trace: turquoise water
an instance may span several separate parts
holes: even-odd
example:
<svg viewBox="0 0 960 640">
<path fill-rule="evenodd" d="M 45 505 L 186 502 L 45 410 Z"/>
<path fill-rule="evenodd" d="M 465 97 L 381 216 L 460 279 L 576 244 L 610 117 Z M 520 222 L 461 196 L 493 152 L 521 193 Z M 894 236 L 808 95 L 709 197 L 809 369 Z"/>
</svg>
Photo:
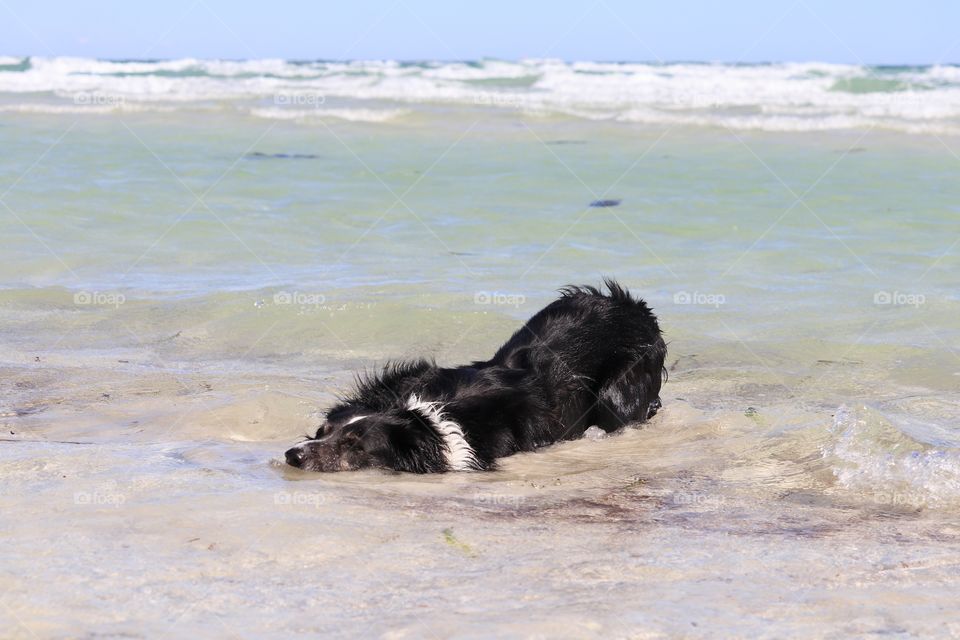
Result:
<svg viewBox="0 0 960 640">
<path fill-rule="evenodd" d="M 12 341 L 58 335 L 61 345 L 77 346 L 101 339 L 136 345 L 130 333 L 63 333 L 65 328 L 94 321 L 105 331 L 112 317 L 139 324 L 149 335 L 183 329 L 180 323 L 224 322 L 219 340 L 253 339 L 277 321 L 283 321 L 253 349 L 260 355 L 307 349 L 332 338 L 310 320 L 319 315 L 380 356 L 413 355 L 408 344 L 423 321 L 401 313 L 376 313 L 378 305 L 412 306 L 414 310 L 523 319 L 549 300 L 558 286 L 614 275 L 642 293 L 662 314 L 672 334 L 706 342 L 763 341 L 778 350 L 797 340 L 828 351 L 867 345 L 927 348 L 943 367 L 927 381 L 951 389 L 955 370 L 948 346 L 957 344 L 955 279 L 958 162 L 947 147 L 954 139 L 909 137 L 872 130 L 819 133 L 738 133 L 720 128 L 669 128 L 552 118 L 526 120 L 496 112 L 446 110 L 440 123 L 435 114 L 414 115 L 392 124 L 266 122 L 230 113 L 94 116 L 8 115 L 0 136 L 7 153 L 1 161 L 11 189 L 5 197 L 3 293 L 15 313 L 6 324 Z M 391 336 L 366 341 L 367 327 L 344 315 L 355 309 Z M 454 341 L 461 331 L 436 313 L 435 338 Z M 230 357 L 236 347 L 210 343 L 201 356 Z M 74 295 L 99 294 L 101 304 L 74 305 Z M 603 197 L 621 200 L 617 207 L 589 207 Z M 274 304 L 285 293 L 305 304 Z M 886 292 L 894 304 L 874 304 Z M 502 294 L 478 304 L 484 292 Z"/>
<path fill-rule="evenodd" d="M 960 261 L 960 81 L 955 67 L 875 69 L 836 65 L 615 65 L 488 61 L 475 64 L 220 62 L 109 63 L 89 60 L 0 58 L 0 364 L 4 373 L 4 565 L 24 570 L 4 575 L 20 635 L 69 636 L 74 628 L 115 633 L 177 630 L 223 634 L 220 615 L 260 635 L 318 633 L 347 637 L 358 623 L 378 635 L 396 627 L 416 636 L 430 625 L 407 611 L 445 607 L 435 621 L 443 635 L 481 636 L 492 627 L 518 637 L 696 633 L 692 621 L 723 635 L 948 633 L 947 593 L 955 589 L 960 499 L 960 307 L 956 275 Z M 671 345 L 664 411 L 649 427 L 602 440 L 570 443 L 510 459 L 499 474 L 438 479 L 362 474 L 318 478 L 285 470 L 277 461 L 356 371 L 397 357 L 432 356 L 448 364 L 484 357 L 567 283 L 597 283 L 603 274 L 616 277 L 655 307 Z M 241 612 L 255 597 L 284 613 L 268 625 Z M 722 574 L 738 586 L 731 607 L 715 605 Z M 598 588 L 616 589 L 617 601 L 583 599 Z M 520 601 L 534 613 L 521 623 L 506 613 Z M 466 571 L 483 599 L 457 586 Z M 47 526 L 53 517 L 64 523 L 65 537 Z M 772 593 L 784 604 L 764 613 Z M 269 581 L 287 585 L 266 596 Z"/>
</svg>

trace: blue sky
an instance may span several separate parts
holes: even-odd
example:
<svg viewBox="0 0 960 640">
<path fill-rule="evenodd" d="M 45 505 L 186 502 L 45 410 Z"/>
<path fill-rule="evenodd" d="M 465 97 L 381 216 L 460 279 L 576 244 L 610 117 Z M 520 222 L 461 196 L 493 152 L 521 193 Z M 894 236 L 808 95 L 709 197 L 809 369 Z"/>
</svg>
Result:
<svg viewBox="0 0 960 640">
<path fill-rule="evenodd" d="M 561 1 L 485 0 L 481 2 L 408 0 L 358 0 L 351 2 L 180 0 L 153 2 L 102 0 L 0 0 L 0 55 L 61 55 L 118 58 L 214 57 L 229 58 L 274 57 L 304 59 L 383 58 L 398 59 L 454 59 L 546 57 L 579 60 L 819 61 L 916 64 L 960 61 L 960 1 L 895 2 L 848 0 L 806 0 L 767 2 L 758 0 L 696 1 L 593 0 Z"/>
</svg>

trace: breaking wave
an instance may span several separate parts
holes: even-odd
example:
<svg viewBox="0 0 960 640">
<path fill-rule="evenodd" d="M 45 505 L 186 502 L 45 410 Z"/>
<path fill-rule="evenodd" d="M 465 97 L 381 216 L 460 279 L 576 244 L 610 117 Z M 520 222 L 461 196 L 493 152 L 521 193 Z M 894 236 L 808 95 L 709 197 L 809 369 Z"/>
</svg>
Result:
<svg viewBox="0 0 960 640">
<path fill-rule="evenodd" d="M 196 108 L 201 105 L 240 110 L 256 117 L 291 119 L 306 122 L 326 116 L 366 122 L 389 122 L 434 104 L 651 124 L 726 127 L 739 130 L 814 131 L 878 127 L 913 133 L 960 133 L 960 66 L 886 67 L 816 63 L 740 64 L 673 63 L 668 64 L 569 62 L 545 60 L 454 62 L 227 60 L 110 61 L 80 58 L 0 57 L 0 105 L 6 111 L 53 113 L 52 106 L 99 114 L 127 109 Z"/>
</svg>

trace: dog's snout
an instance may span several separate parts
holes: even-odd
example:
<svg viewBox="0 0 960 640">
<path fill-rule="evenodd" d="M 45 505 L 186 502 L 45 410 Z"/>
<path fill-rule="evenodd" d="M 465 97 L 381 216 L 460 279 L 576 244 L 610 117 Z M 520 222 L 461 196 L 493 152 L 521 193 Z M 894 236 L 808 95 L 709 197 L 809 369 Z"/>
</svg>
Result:
<svg viewBox="0 0 960 640">
<path fill-rule="evenodd" d="M 297 446 L 286 451 L 285 454 L 286 462 L 290 465 L 299 468 L 302 466 L 304 458 L 304 449 Z"/>
</svg>

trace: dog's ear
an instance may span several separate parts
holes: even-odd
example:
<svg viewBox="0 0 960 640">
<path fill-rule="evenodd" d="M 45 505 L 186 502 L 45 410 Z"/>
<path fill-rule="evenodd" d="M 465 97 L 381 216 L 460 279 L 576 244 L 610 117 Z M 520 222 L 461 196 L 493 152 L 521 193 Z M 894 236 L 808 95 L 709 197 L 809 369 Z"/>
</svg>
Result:
<svg viewBox="0 0 960 640">
<path fill-rule="evenodd" d="M 505 365 L 506 367 L 516 369 L 527 369 L 531 367 L 531 349 L 528 347 L 523 347 L 513 351 L 506 360 Z"/>
<path fill-rule="evenodd" d="M 432 427 L 432 423 L 424 411 L 417 409 L 406 409 L 400 412 L 406 426 L 411 429 L 417 431 L 425 430 L 431 433 L 436 433 Z"/>
<path fill-rule="evenodd" d="M 447 470 L 442 439 L 433 427 L 427 416 L 415 409 L 400 411 L 389 432 L 390 449 L 395 461 L 394 466 L 397 470 L 419 473 L 441 472 Z"/>
</svg>

